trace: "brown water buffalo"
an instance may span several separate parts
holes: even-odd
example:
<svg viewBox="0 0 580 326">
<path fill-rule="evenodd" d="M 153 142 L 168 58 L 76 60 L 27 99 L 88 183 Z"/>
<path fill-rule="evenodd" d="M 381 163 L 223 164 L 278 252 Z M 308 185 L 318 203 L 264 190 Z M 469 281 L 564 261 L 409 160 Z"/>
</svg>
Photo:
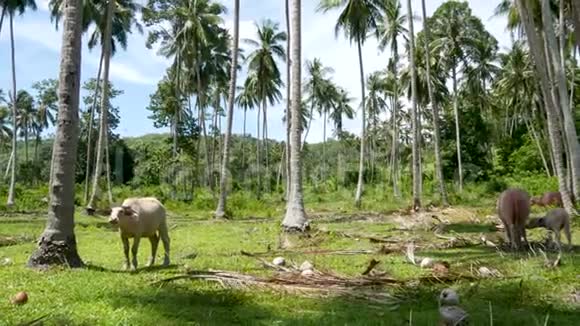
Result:
<svg viewBox="0 0 580 326">
<path fill-rule="evenodd" d="M 497 208 L 498 216 L 504 225 L 508 240 L 513 248 L 518 250 L 521 249 L 521 238 L 523 237 L 526 244 L 527 244 L 527 240 L 525 226 L 530 213 L 530 196 L 526 191 L 519 189 L 508 189 L 501 193 L 497 201 Z"/>
<path fill-rule="evenodd" d="M 550 206 L 563 207 L 562 199 L 561 195 L 559 191 L 555 191 L 557 192 L 547 192 L 540 196 L 534 197 L 531 200 L 531 204 L 543 207 Z"/>
</svg>

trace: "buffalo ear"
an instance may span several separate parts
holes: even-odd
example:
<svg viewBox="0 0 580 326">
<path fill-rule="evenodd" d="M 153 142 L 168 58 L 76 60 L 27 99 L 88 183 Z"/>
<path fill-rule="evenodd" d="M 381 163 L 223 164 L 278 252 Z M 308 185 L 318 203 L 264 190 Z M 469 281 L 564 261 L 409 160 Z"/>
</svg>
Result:
<svg viewBox="0 0 580 326">
<path fill-rule="evenodd" d="M 129 206 L 122 206 L 122 208 L 124 215 L 128 216 L 132 216 L 136 214 L 136 212 Z"/>
</svg>

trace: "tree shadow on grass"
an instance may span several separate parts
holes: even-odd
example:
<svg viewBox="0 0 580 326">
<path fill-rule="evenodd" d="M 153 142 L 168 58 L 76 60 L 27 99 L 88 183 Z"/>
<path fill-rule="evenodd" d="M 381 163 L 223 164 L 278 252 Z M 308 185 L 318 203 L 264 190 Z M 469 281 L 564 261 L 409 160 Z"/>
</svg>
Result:
<svg viewBox="0 0 580 326">
<path fill-rule="evenodd" d="M 495 226 L 490 224 L 474 223 L 453 223 L 445 225 L 445 232 L 468 233 L 486 233 L 495 232 L 496 230 Z"/>
<path fill-rule="evenodd" d="M 86 264 L 85 267 L 87 270 L 101 272 L 110 273 L 133 274 L 150 273 L 154 272 L 163 271 L 176 270 L 179 266 L 176 264 L 171 264 L 166 266 L 160 265 L 149 266 L 139 267 L 133 271 L 129 270 L 117 269 L 112 269 L 96 265 L 90 264 Z"/>
</svg>

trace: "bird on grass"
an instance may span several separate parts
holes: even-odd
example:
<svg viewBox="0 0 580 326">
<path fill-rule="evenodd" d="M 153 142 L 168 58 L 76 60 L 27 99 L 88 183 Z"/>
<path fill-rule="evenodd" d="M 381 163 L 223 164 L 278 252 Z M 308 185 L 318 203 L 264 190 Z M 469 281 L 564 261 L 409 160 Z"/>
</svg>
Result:
<svg viewBox="0 0 580 326">
<path fill-rule="evenodd" d="M 440 326 L 465 326 L 469 325 L 469 316 L 466 311 L 459 307 L 459 297 L 457 293 L 452 289 L 447 288 L 443 290 L 440 294 L 439 298 L 439 302 Z"/>
</svg>

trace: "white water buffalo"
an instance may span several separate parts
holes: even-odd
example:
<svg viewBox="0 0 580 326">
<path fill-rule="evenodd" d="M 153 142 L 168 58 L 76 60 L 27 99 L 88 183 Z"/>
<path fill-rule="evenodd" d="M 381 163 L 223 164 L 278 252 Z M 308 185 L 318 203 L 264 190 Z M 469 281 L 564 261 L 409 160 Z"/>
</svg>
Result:
<svg viewBox="0 0 580 326">
<path fill-rule="evenodd" d="M 137 261 L 137 255 L 141 237 L 148 237 L 151 243 L 151 256 L 147 266 L 153 266 L 160 238 L 165 249 L 163 265 L 166 266 L 170 263 L 169 255 L 170 249 L 170 242 L 166 220 L 166 215 L 165 208 L 157 198 L 149 197 L 142 198 L 128 198 L 124 200 L 121 207 L 113 207 L 109 219 L 109 223 L 119 225 L 119 229 L 124 248 L 125 262 L 125 269 L 136 269 L 138 264 Z M 129 238 L 133 238 L 133 246 L 131 247 L 132 259 L 132 266 L 129 261 Z"/>
</svg>

